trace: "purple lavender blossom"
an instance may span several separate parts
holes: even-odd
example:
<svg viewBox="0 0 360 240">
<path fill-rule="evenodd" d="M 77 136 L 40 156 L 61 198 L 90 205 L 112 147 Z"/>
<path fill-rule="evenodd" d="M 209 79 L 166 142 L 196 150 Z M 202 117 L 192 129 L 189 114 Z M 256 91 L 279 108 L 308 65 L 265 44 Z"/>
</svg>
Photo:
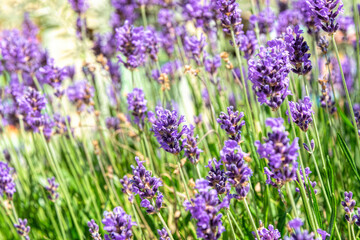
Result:
<svg viewBox="0 0 360 240">
<path fill-rule="evenodd" d="M 259 227 L 257 231 L 259 235 L 260 239 L 257 239 L 256 236 L 255 232 L 252 232 L 255 238 L 255 240 L 277 240 L 281 239 L 281 235 L 279 231 L 278 230 L 274 228 L 274 226 L 270 224 L 268 227 L 269 228 L 265 228 L 261 220 L 259 222 Z"/>
<path fill-rule="evenodd" d="M 65 135 L 66 137 L 70 137 L 69 133 L 70 134 L 73 135 L 73 133 L 74 129 L 70 127 L 70 130 L 69 132 L 68 129 L 67 122 L 69 126 L 71 126 L 71 120 L 70 116 L 68 116 L 64 117 L 59 114 L 54 113 L 56 114 L 53 115 L 54 121 L 54 125 L 55 133 L 61 135 Z"/>
<path fill-rule="evenodd" d="M 28 39 L 35 39 L 37 34 L 39 31 L 38 27 L 31 21 L 30 17 L 28 12 L 25 12 L 24 15 L 24 19 L 22 25 L 22 32 L 23 36 L 27 38 Z"/>
<path fill-rule="evenodd" d="M 274 111 L 279 108 L 282 103 L 288 95 L 292 93 L 288 90 L 289 82 L 288 75 L 290 71 L 289 64 L 287 47 L 285 42 L 277 38 L 276 40 L 268 41 L 268 48 L 261 47 L 259 53 L 256 58 L 254 58 L 248 61 L 249 66 L 248 71 L 249 79 L 253 84 L 253 88 L 258 98 L 259 104 L 266 104 L 274 110 Z"/>
<path fill-rule="evenodd" d="M 89 228 L 89 232 L 91 233 L 91 236 L 93 240 L 102 240 L 101 236 L 99 232 L 99 227 L 96 223 L 95 220 L 91 219 L 92 220 L 87 223 L 87 224 Z"/>
<path fill-rule="evenodd" d="M 13 168 L 9 167 L 8 163 L 0 161 L 0 196 L 2 196 L 2 198 L 5 194 L 9 200 L 12 200 L 14 193 L 16 192 L 15 183 L 12 176 L 13 170 Z"/>
<path fill-rule="evenodd" d="M 217 161 L 215 157 L 214 159 L 208 161 L 208 165 L 205 167 L 209 168 L 208 176 L 205 176 L 209 183 L 209 186 L 216 190 L 218 194 L 227 194 L 230 190 L 230 185 L 227 180 L 227 177 L 224 170 L 223 170 L 219 167 L 222 165 L 221 160 Z"/>
<path fill-rule="evenodd" d="M 232 30 L 234 32 L 235 40 L 237 42 L 234 43 L 230 40 L 231 44 L 237 44 L 235 45 L 239 47 L 241 39 L 243 35 L 243 26 L 241 16 L 241 10 L 240 10 L 238 5 L 235 0 L 217 0 L 216 3 L 217 3 L 217 7 L 220 13 L 221 23 L 223 28 L 223 32 L 228 35 L 231 35 Z"/>
<path fill-rule="evenodd" d="M 354 89 L 354 77 L 355 71 L 354 73 L 355 65 L 354 60 L 350 57 L 345 55 L 344 58 L 341 59 L 341 63 L 345 79 L 346 85 L 347 86 L 350 93 L 352 93 Z M 332 68 L 331 77 L 335 87 L 335 89 L 339 89 L 340 93 L 345 96 L 345 91 L 342 84 L 342 78 L 340 69 L 336 57 L 331 57 L 330 62 Z"/>
<path fill-rule="evenodd" d="M 217 73 L 217 69 L 221 66 L 221 59 L 219 55 L 217 55 L 212 58 L 212 59 L 206 56 L 204 62 L 204 64 L 205 70 L 213 76 L 214 75 Z"/>
<path fill-rule="evenodd" d="M 30 240 L 30 237 L 28 235 L 30 231 L 30 226 L 27 226 L 28 221 L 26 220 L 28 219 L 23 219 L 23 221 L 20 217 L 17 224 L 14 224 L 14 228 L 15 227 L 18 234 L 18 235 L 22 237 L 26 240 Z"/>
<path fill-rule="evenodd" d="M 310 7 L 309 8 L 308 0 L 298 0 L 293 2 L 293 8 L 298 10 L 301 18 L 302 23 L 306 26 L 308 30 L 307 32 L 312 35 L 317 34 L 320 30 L 320 25 L 319 27 L 316 23 L 316 16 L 314 16 L 314 15 Z"/>
<path fill-rule="evenodd" d="M 283 124 L 284 120 L 281 118 L 268 118 L 266 121 L 266 125 L 272 128 L 272 133 L 268 133 L 268 137 L 265 139 L 265 143 L 261 145 L 260 141 L 256 141 L 255 145 L 259 154 L 261 158 L 266 158 L 268 161 L 268 167 L 264 167 L 264 171 L 267 176 L 267 180 L 266 183 L 271 185 L 277 188 L 281 188 L 285 183 L 292 181 L 296 179 L 296 171 L 298 166 L 297 159 L 299 147 L 298 144 L 298 138 L 295 138 L 292 144 L 290 146 L 290 140 Z"/>
<path fill-rule="evenodd" d="M 107 117 L 105 123 L 107 128 L 112 130 L 115 131 L 119 130 L 121 128 L 120 125 L 121 122 L 119 118 L 117 117 Z"/>
<path fill-rule="evenodd" d="M 221 222 L 222 214 L 218 212 L 223 208 L 229 208 L 229 198 L 225 197 L 223 201 L 220 201 L 216 190 L 210 188 L 208 181 L 203 179 L 196 180 L 195 188 L 199 191 L 192 200 L 186 200 L 183 205 L 185 206 L 186 210 L 190 211 L 192 218 L 197 219 L 197 237 L 206 240 L 210 240 L 219 239 L 221 235 L 225 230 Z"/>
<path fill-rule="evenodd" d="M 244 55 L 245 59 L 249 60 L 254 54 L 255 52 L 258 48 L 258 43 L 255 32 L 252 30 L 248 30 L 245 35 L 242 35 L 240 39 L 240 50 L 244 52 Z"/>
<path fill-rule="evenodd" d="M 315 146 L 314 139 L 312 139 L 310 143 L 310 147 L 305 143 L 303 143 L 303 146 L 305 150 L 311 153 L 312 153 L 313 149 L 314 151 Z"/>
<path fill-rule="evenodd" d="M 346 221 L 347 221 L 351 224 L 358 219 L 357 215 L 353 215 L 355 206 L 356 205 L 356 201 L 352 199 L 353 195 L 354 194 L 350 191 L 344 193 L 344 201 L 341 202 L 341 204 L 344 208 L 345 212 L 345 217 Z"/>
<path fill-rule="evenodd" d="M 321 229 L 317 229 L 317 233 L 320 235 L 322 240 L 326 240 L 327 237 L 331 235 L 325 231 Z"/>
<path fill-rule="evenodd" d="M 258 16 L 254 15 L 253 14 L 250 18 L 250 23 L 252 24 L 252 28 L 255 28 L 255 23 L 257 22 L 260 33 L 263 34 L 271 33 L 274 27 L 275 19 L 276 21 L 276 16 L 274 12 L 268 7 L 265 8 L 265 9 L 258 13 Z"/>
<path fill-rule="evenodd" d="M 310 99 L 307 95 L 306 97 L 305 95 L 304 100 L 299 100 L 299 102 L 294 102 L 290 101 L 289 103 L 290 107 L 291 120 L 298 126 L 299 126 L 301 130 L 305 132 L 307 131 L 309 126 L 313 120 L 312 117 L 313 110 L 312 109 L 312 104 Z M 289 112 L 287 110 L 286 114 L 289 116 Z"/>
<path fill-rule="evenodd" d="M 120 62 L 124 64 L 125 67 L 131 69 L 135 69 L 143 64 L 145 60 L 146 47 L 145 42 L 144 35 L 144 31 L 142 27 L 135 27 L 128 22 L 130 21 L 125 21 L 123 26 L 116 29 L 116 37 L 117 41 L 118 49 L 126 59 L 125 62 L 122 57 L 118 56 Z"/>
<path fill-rule="evenodd" d="M 343 12 L 342 7 L 343 9 L 343 5 L 341 1 L 341 0 L 318 1 L 316 1 L 318 0 L 308 0 L 307 3 L 312 12 L 312 14 L 315 20 L 315 24 L 323 29 L 323 30 L 331 35 L 335 33 L 339 28 L 339 23 L 336 22 L 336 18 L 338 14 Z"/>
<path fill-rule="evenodd" d="M 147 209 L 147 214 L 153 214 L 159 211 L 162 207 L 163 199 L 163 194 L 157 189 L 163 184 L 160 178 L 152 177 L 152 173 L 146 169 L 143 165 L 144 161 L 140 161 L 139 157 L 134 157 L 137 163 L 137 167 L 131 166 L 133 170 L 133 176 L 130 181 L 131 185 L 131 189 L 134 194 L 140 196 L 141 200 L 141 206 Z M 151 203 L 150 200 L 154 201 L 155 199 L 155 204 Z"/>
<path fill-rule="evenodd" d="M 301 232 L 301 227 L 303 224 L 302 220 L 297 218 L 294 219 L 288 222 L 289 226 L 295 230 L 289 237 L 285 237 L 285 240 L 295 240 L 299 239 L 308 240 L 315 240 L 314 235 L 315 237 L 315 234 L 311 232 L 310 234 L 307 230 L 303 230 L 305 231 Z"/>
<path fill-rule="evenodd" d="M 39 69 L 39 73 L 40 73 L 42 78 L 40 82 L 45 83 L 51 86 L 56 89 L 60 87 L 62 82 L 67 76 L 66 68 L 60 68 L 56 66 L 55 67 L 54 59 L 50 58 L 49 60 L 48 58 L 47 64 Z"/>
<path fill-rule="evenodd" d="M 172 79 L 175 79 L 176 75 L 179 71 L 181 68 L 181 62 L 177 60 L 173 61 L 170 61 L 161 66 L 161 73 L 166 73 L 170 80 Z M 159 70 L 158 69 L 154 69 L 152 72 L 152 75 L 151 75 L 153 79 L 159 82 L 160 74 Z"/>
<path fill-rule="evenodd" d="M 167 232 L 165 228 L 161 229 L 158 229 L 157 231 L 159 235 L 160 235 L 159 240 L 171 240 L 170 237 L 169 237 Z"/>
<path fill-rule="evenodd" d="M 89 6 L 88 5 L 88 4 L 87 0 L 68 0 L 73 10 L 79 14 L 85 13 Z"/>
<path fill-rule="evenodd" d="M 146 51 L 149 55 L 151 60 L 156 61 L 158 61 L 158 57 L 157 56 L 159 49 L 161 40 L 160 39 L 155 29 L 149 27 L 144 31 L 144 35 Z"/>
<path fill-rule="evenodd" d="M 206 39 L 204 35 L 202 33 L 199 39 L 195 36 L 188 37 L 187 35 L 185 38 L 184 47 L 185 51 L 189 58 L 193 58 L 198 65 L 200 65 L 201 64 L 202 54 L 206 45 Z"/>
<path fill-rule="evenodd" d="M 314 181 L 315 182 L 310 181 L 309 175 L 312 173 L 309 167 L 306 167 L 305 170 L 305 177 L 304 179 L 304 175 L 301 167 L 300 170 L 300 174 L 305 190 L 307 185 L 308 187 L 308 179 L 311 186 L 314 190 L 314 193 L 317 194 L 317 189 L 315 189 L 317 183 Z M 295 190 L 300 193 L 300 190 L 297 186 Z M 296 179 L 296 180 L 300 185 L 300 181 L 297 176 Z"/>
<path fill-rule="evenodd" d="M 144 123 L 144 121 L 147 109 L 146 105 L 147 101 L 146 102 L 145 96 L 142 90 L 138 88 L 134 88 L 132 92 L 127 95 L 128 109 L 132 114 L 134 117 L 134 121 L 142 130 Z"/>
<path fill-rule="evenodd" d="M 229 139 L 233 140 L 239 143 L 241 140 L 241 132 L 242 128 L 245 124 L 245 121 L 241 119 L 244 117 L 244 113 L 242 112 L 239 113 L 239 111 L 234 112 L 233 110 L 233 106 L 231 106 L 227 108 L 227 114 L 223 112 L 221 112 L 217 121 L 220 125 L 222 130 L 223 128 L 229 136 Z"/>
<path fill-rule="evenodd" d="M 276 30 L 278 34 L 279 35 L 285 32 L 286 32 L 286 30 L 289 26 L 293 28 L 294 27 L 300 24 L 301 18 L 301 14 L 299 10 L 295 9 L 287 9 L 279 14 L 277 23 Z"/>
<path fill-rule="evenodd" d="M 236 193 L 230 196 L 236 198 L 234 199 L 242 200 L 246 197 L 250 189 L 250 185 L 249 181 L 253 173 L 244 160 L 248 155 L 243 152 L 237 142 L 232 140 L 227 140 L 224 147 L 220 152 L 221 159 L 225 165 L 226 169 L 225 173 L 231 186 L 235 188 Z"/>
<path fill-rule="evenodd" d="M 104 214 L 104 219 L 102 219 L 102 223 L 104 224 L 104 230 L 108 232 L 108 234 L 105 234 L 105 240 L 108 240 L 131 239 L 132 235 L 133 235 L 131 227 L 136 225 L 136 223 L 131 221 L 131 215 L 127 215 L 125 211 L 120 207 L 115 207 L 117 208 L 114 208 L 113 212 L 109 212 L 105 211 Z"/>
<path fill-rule="evenodd" d="M 44 96 L 39 92 L 32 88 L 28 88 L 24 94 L 16 99 L 19 107 L 20 113 L 24 115 L 24 116 L 28 116 L 32 117 L 37 115 L 41 113 L 41 112 L 46 106 L 46 100 Z"/>
<path fill-rule="evenodd" d="M 121 180 L 120 178 L 120 183 L 122 184 L 123 188 L 121 189 L 124 194 L 128 195 L 128 199 L 130 203 L 133 203 L 134 199 L 134 197 L 132 187 L 132 183 L 131 183 L 129 178 L 125 175 Z"/>
<path fill-rule="evenodd" d="M 290 62 L 293 66 L 292 71 L 297 74 L 302 75 L 304 75 L 311 71 L 312 67 L 311 62 L 309 59 L 311 55 L 311 54 L 307 52 L 309 51 L 309 47 L 301 34 L 304 32 L 300 30 L 299 25 L 295 26 L 293 30 L 289 27 L 287 28 L 285 36 L 285 41 L 286 41 L 288 45 L 289 57 Z M 293 34 L 297 35 L 294 38 Z"/>
<path fill-rule="evenodd" d="M 180 133 L 178 130 L 181 123 L 185 122 L 185 118 L 181 115 L 178 120 L 178 114 L 176 110 L 170 111 L 158 106 L 156 109 L 156 118 L 153 123 L 151 131 L 153 131 L 156 138 L 161 147 L 167 152 L 177 155 L 183 148 L 179 141 L 183 134 L 187 133 L 188 129 L 186 125 L 181 128 Z"/>
<path fill-rule="evenodd" d="M 59 192 L 58 194 L 57 190 L 59 186 L 59 184 L 55 182 L 55 177 L 51 177 L 53 178 L 48 178 L 47 180 L 49 184 L 49 185 L 44 188 L 48 191 L 49 195 L 47 196 L 49 200 L 53 201 L 54 202 L 58 199 L 59 195 Z"/>
<path fill-rule="evenodd" d="M 78 112 L 82 112 L 86 109 L 90 113 L 93 109 L 94 103 L 92 97 L 93 99 L 94 93 L 94 89 L 87 81 L 83 80 L 84 81 L 79 81 L 75 82 L 72 86 L 68 87 L 67 91 L 67 95 L 71 103 L 72 102 L 76 107 Z"/>
<path fill-rule="evenodd" d="M 327 40 L 326 36 L 321 36 L 319 40 L 318 41 L 317 45 L 321 50 L 323 54 L 326 54 L 328 50 L 329 45 L 329 41 Z"/>
<path fill-rule="evenodd" d="M 182 147 L 184 150 L 184 156 L 193 164 L 197 164 L 199 161 L 199 157 L 201 152 L 204 152 L 197 146 L 198 142 L 198 136 L 194 137 L 194 131 L 195 127 L 192 125 L 190 125 L 188 130 L 186 134 L 185 133 L 185 137 L 182 141 Z"/>
</svg>

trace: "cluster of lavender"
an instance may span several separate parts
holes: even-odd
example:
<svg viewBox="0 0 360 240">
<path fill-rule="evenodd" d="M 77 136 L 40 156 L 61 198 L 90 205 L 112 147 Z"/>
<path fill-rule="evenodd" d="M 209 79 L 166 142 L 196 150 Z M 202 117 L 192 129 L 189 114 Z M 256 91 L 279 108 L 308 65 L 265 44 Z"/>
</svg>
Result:
<svg viewBox="0 0 360 240">
<path fill-rule="evenodd" d="M 354 194 L 350 191 L 351 192 L 345 192 L 344 195 L 344 201 L 341 202 L 341 204 L 344 208 L 345 212 L 345 219 L 351 224 L 355 223 L 356 225 L 360 226 L 360 208 L 358 209 L 357 214 L 356 214 L 354 210 L 356 203 L 356 201 L 352 199 L 353 195 Z"/>
<path fill-rule="evenodd" d="M 294 139 L 292 144 L 290 144 L 290 140 L 283 124 L 284 120 L 281 118 L 268 118 L 265 123 L 267 127 L 268 126 L 272 128 L 272 133 L 267 133 L 269 134 L 262 145 L 259 140 L 255 142 L 259 156 L 268 160 L 268 167 L 264 167 L 264 171 L 267 176 L 267 180 L 266 183 L 271 185 L 277 188 L 281 188 L 285 183 L 295 180 L 296 176 L 296 171 L 298 167 L 298 163 L 297 160 L 299 147 L 298 144 L 298 138 Z"/>
<path fill-rule="evenodd" d="M 4 194 L 10 200 L 12 200 L 14 193 L 16 192 L 15 183 L 12 176 L 13 168 L 9 167 L 8 163 L 0 161 L 0 194 L 3 198 Z"/>
<path fill-rule="evenodd" d="M 55 182 L 55 177 L 51 177 L 53 178 L 48 178 L 47 180 L 49 184 L 49 185 L 44 188 L 48 191 L 49 195 L 48 196 L 49 201 L 50 200 L 54 202 L 58 199 L 59 195 L 59 192 L 58 194 L 57 190 L 59 186 L 59 184 Z"/>
<path fill-rule="evenodd" d="M 281 239 L 281 235 L 279 231 L 278 230 L 274 228 L 274 226 L 270 224 L 268 227 L 269 228 L 265 228 L 262 222 L 263 221 L 259 221 L 259 227 L 257 231 L 260 238 L 261 239 L 257 239 L 256 236 L 256 235 L 253 231 L 253 234 L 255 238 L 255 240 L 277 240 Z"/>
<path fill-rule="evenodd" d="M 28 219 L 20 219 L 19 217 L 17 225 L 16 223 L 15 225 L 14 223 L 14 227 L 15 227 L 18 234 L 26 240 L 30 240 L 30 237 L 28 235 L 30 231 L 30 226 L 27 226 L 28 221 L 26 220 Z"/>
<path fill-rule="evenodd" d="M 303 100 L 299 100 L 299 102 L 295 102 L 289 101 L 290 109 L 291 119 L 301 130 L 305 132 L 307 131 L 309 126 L 313 120 L 312 117 L 313 110 L 311 109 L 312 105 L 310 98 L 307 96 L 303 98 L 305 99 Z M 287 115 L 289 115 L 289 113 L 287 110 Z"/>
<path fill-rule="evenodd" d="M 129 179 L 126 175 L 120 181 L 123 186 L 122 191 L 129 196 L 129 201 L 132 203 L 134 199 L 134 195 L 138 195 L 141 199 L 141 206 L 147 209 L 147 214 L 153 214 L 157 212 L 162 208 L 163 200 L 163 194 L 157 189 L 162 185 L 162 181 L 158 178 L 152 177 L 152 173 L 145 168 L 142 161 L 137 157 L 135 159 L 138 165 L 136 167 L 132 166 L 133 172 L 133 176 Z"/>
<path fill-rule="evenodd" d="M 315 235 L 313 232 L 309 232 L 308 230 L 301 231 L 301 227 L 302 227 L 304 223 L 303 222 L 301 219 L 296 218 L 288 222 L 289 227 L 294 229 L 295 230 L 289 237 L 285 237 L 285 240 L 294 240 L 298 239 L 315 240 Z M 321 239 L 324 240 L 329 236 L 331 235 L 327 233 L 327 232 L 321 229 L 317 229 L 317 232 L 320 236 L 321 234 Z"/>
<path fill-rule="evenodd" d="M 305 176 L 302 170 L 302 168 L 300 168 L 300 175 L 305 189 L 307 189 L 306 186 L 308 186 L 308 182 L 314 190 L 314 193 L 317 194 L 317 189 L 315 189 L 317 183 L 314 181 L 310 181 L 309 175 L 312 173 L 309 167 L 306 167 L 305 170 Z M 300 185 L 300 181 L 297 176 L 296 179 L 296 180 Z M 295 190 L 300 193 L 300 189 L 297 187 Z"/>
<path fill-rule="evenodd" d="M 188 132 L 188 128 L 186 125 L 182 127 L 180 133 L 178 130 L 181 123 L 185 122 L 184 116 L 180 116 L 179 120 L 177 111 L 173 110 L 173 111 L 168 110 L 161 107 L 156 107 L 156 118 L 154 113 L 150 112 L 149 121 L 152 122 L 152 130 L 154 133 L 154 135 L 159 143 L 161 148 L 162 148 L 167 152 L 177 155 L 183 150 L 183 146 L 180 142 L 182 136 Z"/>
<path fill-rule="evenodd" d="M 95 240 L 100 240 L 102 239 L 100 234 L 99 231 L 99 227 L 93 219 L 92 220 L 88 222 L 89 231 L 91 234 L 92 239 Z"/>
<path fill-rule="evenodd" d="M 246 197 L 250 189 L 250 185 L 249 181 L 253 173 L 252 171 L 245 162 L 244 158 L 248 155 L 241 151 L 241 149 L 237 142 L 232 140 L 227 140 L 223 148 L 220 153 L 221 159 L 224 163 L 226 168 L 226 172 L 225 173 L 231 186 L 235 188 L 236 193 L 230 196 L 236 199 L 242 200 Z"/>
<path fill-rule="evenodd" d="M 136 223 L 131 221 L 131 215 L 126 214 L 126 212 L 120 207 L 115 207 L 112 212 L 109 212 L 105 211 L 104 214 L 104 219 L 102 219 L 102 223 L 104 224 L 104 228 L 103 229 L 109 233 L 104 235 L 105 239 L 106 240 L 115 240 L 122 239 L 126 240 L 131 239 L 132 235 L 133 235 L 132 230 L 132 226 L 136 226 Z M 90 222 L 90 233 L 95 232 L 95 236 L 96 235 L 97 229 L 97 224 L 96 226 Z"/>
<path fill-rule="evenodd" d="M 233 140 L 239 143 L 241 140 L 241 130 L 244 125 L 245 125 L 245 121 L 241 119 L 244 117 L 244 113 L 242 112 L 239 113 L 239 111 L 234 112 L 233 110 L 233 106 L 231 106 L 227 108 L 227 114 L 223 112 L 218 116 L 220 117 L 216 120 L 220 125 L 222 129 L 224 129 L 229 136 L 229 139 Z"/>
<path fill-rule="evenodd" d="M 127 95 L 128 109 L 131 112 L 134 117 L 134 121 L 142 130 L 144 123 L 144 121 L 147 109 L 146 103 L 145 96 L 142 90 L 138 88 L 134 88 L 132 92 Z"/>
<path fill-rule="evenodd" d="M 185 137 L 182 141 L 182 147 L 184 150 L 184 156 L 193 164 L 197 164 L 199 161 L 200 153 L 204 151 L 197 146 L 198 144 L 198 136 L 194 137 L 194 131 L 195 127 L 192 125 L 190 125 L 188 130 L 186 134 L 185 133 Z"/>
<path fill-rule="evenodd" d="M 220 167 L 222 164 L 221 160 L 217 161 L 214 157 L 214 159 L 208 161 L 208 165 L 205 167 L 209 168 L 209 170 L 208 174 L 205 179 L 209 182 L 209 186 L 216 190 L 218 194 L 225 194 L 229 193 L 231 187 L 228 181 L 228 178 L 224 170 Z"/>
<path fill-rule="evenodd" d="M 266 104 L 274 110 L 278 109 L 287 96 L 292 93 L 289 90 L 289 82 L 288 75 L 290 71 L 287 45 L 282 39 L 275 39 L 277 40 L 268 41 L 268 48 L 260 47 L 260 51 L 255 58 L 248 60 L 249 67 L 248 70 L 249 79 L 253 84 L 253 88 L 260 104 Z"/>
<path fill-rule="evenodd" d="M 184 207 L 191 213 L 192 217 L 197 220 L 197 237 L 202 238 L 207 240 L 214 239 L 219 239 L 221 235 L 225 230 L 221 220 L 222 214 L 218 212 L 223 208 L 229 208 L 229 198 L 225 197 L 222 201 L 219 200 L 217 191 L 211 188 L 208 181 L 203 179 L 196 180 L 196 185 L 195 187 L 198 191 L 194 198 L 189 201 L 187 199 L 184 203 Z"/>
</svg>

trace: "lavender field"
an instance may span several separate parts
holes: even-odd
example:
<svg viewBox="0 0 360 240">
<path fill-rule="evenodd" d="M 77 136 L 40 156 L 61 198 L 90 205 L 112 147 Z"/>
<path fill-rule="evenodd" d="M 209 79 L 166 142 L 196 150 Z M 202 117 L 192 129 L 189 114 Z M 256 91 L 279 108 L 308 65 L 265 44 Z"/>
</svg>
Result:
<svg viewBox="0 0 360 240">
<path fill-rule="evenodd" d="M 82 239 L 107 240 L 154 239 L 167 240 L 218 239 L 297 240 L 360 239 L 360 183 L 360 0 L 250 0 L 244 1 L 226 0 L 6 0 L 0 4 L 0 240 L 32 239 L 71 240 Z"/>
</svg>

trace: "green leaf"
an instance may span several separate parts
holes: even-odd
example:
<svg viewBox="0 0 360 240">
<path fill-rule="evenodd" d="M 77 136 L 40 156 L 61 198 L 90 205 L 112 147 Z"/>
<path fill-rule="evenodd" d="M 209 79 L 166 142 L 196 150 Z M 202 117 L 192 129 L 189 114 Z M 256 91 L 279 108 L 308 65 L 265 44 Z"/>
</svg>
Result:
<svg viewBox="0 0 360 240">
<path fill-rule="evenodd" d="M 344 154 L 345 158 L 350 165 L 357 179 L 360 181 L 360 176 L 358 170 L 354 161 L 350 153 L 350 151 L 342 137 L 341 137 L 339 133 L 338 132 L 337 137 L 338 143 Z"/>
<path fill-rule="evenodd" d="M 331 237 L 331 239 L 334 234 L 334 226 L 336 223 L 336 202 L 334 194 L 333 193 L 331 200 L 332 198 L 332 210 L 331 214 L 329 227 L 328 229 L 328 233 L 329 233 Z"/>
<path fill-rule="evenodd" d="M 340 109 L 341 108 L 338 108 L 338 112 L 340 116 L 345 123 L 347 125 L 353 129 L 354 127 L 350 120 L 349 119 Z"/>
</svg>

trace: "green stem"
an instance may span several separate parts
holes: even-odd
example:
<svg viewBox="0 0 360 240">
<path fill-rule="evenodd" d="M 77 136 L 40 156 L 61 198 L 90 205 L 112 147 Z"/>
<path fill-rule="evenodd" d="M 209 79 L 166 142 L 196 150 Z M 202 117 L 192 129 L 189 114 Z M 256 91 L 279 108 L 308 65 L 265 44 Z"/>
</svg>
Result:
<svg viewBox="0 0 360 240">
<path fill-rule="evenodd" d="M 62 221 L 60 217 L 60 213 L 61 214 L 59 209 L 56 203 L 54 204 L 55 206 L 56 213 L 58 218 L 61 231 L 62 236 L 64 240 L 68 239 L 67 238 L 66 236 L 64 227 Z"/>
<path fill-rule="evenodd" d="M 251 221 L 252 226 L 255 233 L 256 233 L 256 237 L 257 239 L 261 239 L 258 233 L 258 231 L 255 223 L 250 210 L 246 200 L 246 197 L 243 201 L 248 214 Z"/>
<path fill-rule="evenodd" d="M 184 174 L 182 169 L 180 157 L 178 155 L 177 160 L 177 162 L 181 177 L 181 178 L 183 182 L 186 193 L 187 198 L 190 202 L 190 197 L 187 185 Z"/>
<path fill-rule="evenodd" d="M 296 206 L 295 202 L 293 198 L 289 183 L 287 181 L 286 186 L 286 188 L 287 194 L 291 204 L 296 217 L 297 218 L 299 217 Z"/>
<path fill-rule="evenodd" d="M 135 216 L 136 222 L 139 230 L 140 230 L 142 237 L 143 240 L 144 238 L 144 234 L 140 225 L 140 221 L 137 213 L 133 203 L 130 205 L 132 205 L 132 209 Z"/>
<path fill-rule="evenodd" d="M 170 230 L 165 221 L 161 215 L 160 212 L 157 212 L 157 214 L 160 219 L 160 220 L 165 228 L 171 240 L 175 240 L 174 239 L 172 235 Z"/>
<path fill-rule="evenodd" d="M 232 235 L 233 233 L 234 240 L 238 239 L 236 237 L 236 236 L 232 223 L 231 219 L 229 215 L 229 211 L 227 211 L 227 216 L 231 229 Z"/>
</svg>

